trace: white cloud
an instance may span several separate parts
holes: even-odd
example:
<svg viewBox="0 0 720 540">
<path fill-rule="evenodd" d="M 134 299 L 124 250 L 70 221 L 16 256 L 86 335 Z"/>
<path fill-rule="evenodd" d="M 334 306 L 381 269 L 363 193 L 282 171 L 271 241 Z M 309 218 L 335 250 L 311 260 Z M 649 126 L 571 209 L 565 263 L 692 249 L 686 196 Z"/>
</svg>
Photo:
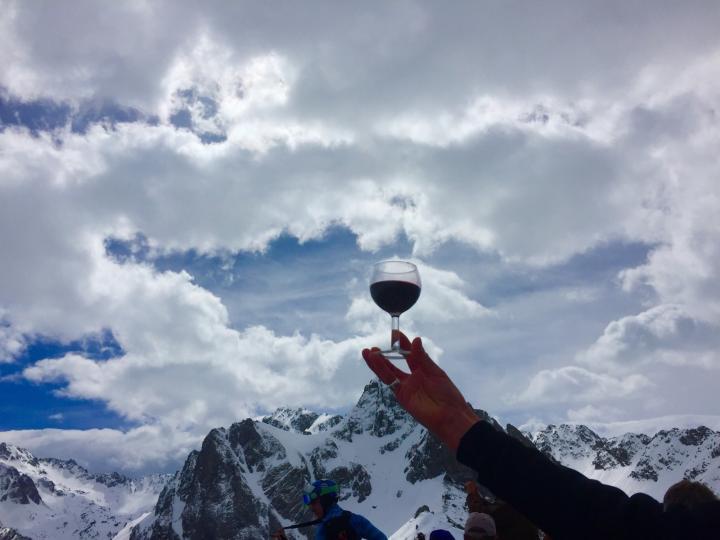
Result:
<svg viewBox="0 0 720 540">
<path fill-rule="evenodd" d="M 189 451 L 200 446 L 202 438 L 189 433 L 156 425 L 146 425 L 125 432 L 111 429 L 72 430 L 68 429 L 22 430 L 0 432 L 0 439 L 5 442 L 29 449 L 38 457 L 51 457 L 63 459 L 74 459 L 92 472 L 107 472 L 116 471 L 128 474 L 139 474 L 155 472 L 174 472 L 186 458 Z"/>
<path fill-rule="evenodd" d="M 158 92 L 161 81 L 148 75 L 166 72 L 178 55 L 192 49 L 191 43 L 208 34 L 233 51 L 237 61 L 259 50 L 275 49 L 302 62 L 308 88 L 300 95 L 308 108 L 314 100 L 336 97 L 325 105 L 334 109 L 367 100 L 374 89 L 376 108 L 392 108 L 403 102 L 415 105 L 458 99 L 467 88 L 483 86 L 496 93 L 511 92 L 521 95 L 537 90 L 578 94 L 596 90 L 617 98 L 639 72 L 646 79 L 670 81 L 687 66 L 686 58 L 697 58 L 717 41 L 711 3 L 657 6 L 650 18 L 645 6 L 610 5 L 599 11 L 592 4 L 553 2 L 531 7 L 513 1 L 491 9 L 483 4 L 461 4 L 452 9 L 430 3 L 416 2 L 378 6 L 324 2 L 311 11 L 304 6 L 285 5 L 282 10 L 254 3 L 196 5 L 188 2 L 130 2 L 100 11 L 91 2 L 78 2 L 70 6 L 36 6 L 6 1 L 3 5 L 12 39 L 4 44 L 11 53 L 3 84 L 12 83 L 13 91 L 40 92 L 50 88 L 64 96 L 98 92 L 139 99 Z M 670 33 L 680 27 L 688 31 Z"/>
<path fill-rule="evenodd" d="M 130 263 L 120 264 L 102 258 L 95 275 L 89 276 L 88 292 L 97 307 L 96 316 L 112 322 L 113 334 L 124 351 L 122 356 L 105 360 L 95 360 L 76 354 L 68 354 L 60 358 L 42 360 L 24 370 L 24 377 L 37 383 L 54 382 L 66 383 L 59 392 L 66 397 L 99 400 L 124 417 L 139 422 L 158 422 L 188 430 L 206 430 L 209 426 L 224 425 L 257 412 L 258 407 L 268 409 L 292 403 L 318 408 L 348 406 L 355 400 L 361 384 L 371 376 L 360 359 L 360 350 L 387 337 L 389 322 L 385 316 L 380 324 L 377 307 L 368 315 L 378 324 L 363 329 L 362 335 L 335 342 L 313 335 L 308 337 L 298 334 L 281 336 L 262 326 L 255 326 L 239 331 L 228 327 L 227 311 L 218 298 L 192 283 L 188 274 L 168 272 L 159 273 L 146 266 Z M 471 312 L 484 313 L 484 308 L 463 296 L 455 288 L 462 284 L 456 275 L 424 266 L 425 274 L 443 276 L 429 291 L 451 308 L 445 316 L 463 317 Z M 425 345 L 434 356 L 441 351 L 428 339 Z"/>
<path fill-rule="evenodd" d="M 0 363 L 5 363 L 12 362 L 16 355 L 17 355 L 25 348 L 25 339 L 21 332 L 20 332 L 3 319 L 2 315 L 3 311 L 0 307 Z"/>
<path fill-rule="evenodd" d="M 93 360 L 77 354 L 69 354 L 57 359 L 42 360 L 25 369 L 24 376 L 32 381 L 68 383 L 60 391 L 64 396 L 105 401 L 110 408 L 128 419 L 144 422 L 158 421 L 185 429 L 206 429 L 210 426 L 226 424 L 256 412 L 258 407 L 271 408 L 289 403 L 302 403 L 309 406 L 328 407 L 347 405 L 358 388 L 352 374 L 365 373 L 366 368 L 358 362 L 359 352 L 366 343 L 366 338 L 353 338 L 337 343 L 315 336 L 280 336 L 265 327 L 252 327 L 239 331 L 229 327 L 227 312 L 220 299 L 194 284 L 187 273 L 157 272 L 147 266 L 133 263 L 119 264 L 98 254 L 83 286 L 83 300 L 87 308 L 84 317 L 94 316 L 96 325 L 111 327 L 124 355 L 106 360 Z"/>
<path fill-rule="evenodd" d="M 655 245 L 646 263 L 619 276 L 629 296 L 645 295 L 646 312 L 606 300 L 588 282 L 560 287 L 559 300 L 603 312 L 605 332 L 582 355 L 585 367 L 542 365 L 520 397 L 523 403 L 602 401 L 604 395 L 620 400 L 653 384 L 671 384 L 657 366 L 717 366 L 717 342 L 712 336 L 720 314 L 720 209 L 716 80 L 720 69 L 717 23 L 706 5 L 663 5 L 648 18 L 646 6 L 551 3 L 534 6 L 506 3 L 491 12 L 484 3 L 448 7 L 415 2 L 376 5 L 328 3 L 317 9 L 287 4 L 282 11 L 260 4 L 195 4 L 130 2 L 99 10 L 92 2 L 42 6 L 5 0 L 0 25 L 0 86 L 17 99 L 112 100 L 159 116 L 159 125 L 131 124 L 74 135 L 65 130 L 36 137 L 23 130 L 6 128 L 0 135 L 0 362 L 15 358 L 33 334 L 68 340 L 110 328 L 124 350 L 123 357 L 99 362 L 75 354 L 37 364 L 24 372 L 35 381 L 65 381 L 67 396 L 100 399 L 124 417 L 188 430 L 235 420 L 256 407 L 290 403 L 344 405 L 368 374 L 357 360 L 358 349 L 386 335 L 387 321 L 364 294 L 355 295 L 346 320 L 361 336 L 332 341 L 320 333 L 281 335 L 266 325 L 232 329 L 223 299 L 198 286 L 186 272 L 160 272 L 148 265 L 111 261 L 104 252 L 103 239 L 144 234 L 155 251 L 262 251 L 283 232 L 308 242 L 338 224 L 355 232 L 360 249 L 374 252 L 404 236 L 423 260 L 457 241 L 526 269 L 554 265 L 615 241 Z M 542 358 L 572 357 L 560 342 L 550 351 L 547 325 L 561 326 L 569 341 L 591 315 L 570 309 L 583 321 L 544 321 L 533 298 L 517 305 L 532 314 L 485 320 L 495 333 L 483 343 L 501 350 L 513 342 L 503 379 L 525 381 L 539 345 Z M 425 285 L 419 304 L 402 319 L 406 329 L 438 329 L 490 315 L 456 271 L 438 265 L 422 268 Z M 170 117 L 185 107 L 195 132 L 228 137 L 220 144 L 204 145 L 192 131 L 171 126 Z M 434 338 L 437 347 L 458 335 L 449 332 Z M 652 366 L 654 371 L 633 376 L 636 365 Z M 573 414 L 594 414 L 580 407 Z"/>
<path fill-rule="evenodd" d="M 652 386 L 652 382 L 645 376 L 637 374 L 616 378 L 609 375 L 594 373 L 579 366 L 567 366 L 556 369 L 548 370 L 542 370 L 533 377 L 524 391 L 513 400 L 530 404 L 555 403 L 600 402 L 635 395 L 639 392 Z"/>
<path fill-rule="evenodd" d="M 586 424 L 596 421 L 601 421 L 606 418 L 619 417 L 623 412 L 613 406 L 598 406 L 590 404 L 576 409 L 569 409 L 567 412 L 567 417 L 570 422 L 574 422 Z"/>
<path fill-rule="evenodd" d="M 617 371 L 631 371 L 650 363 L 663 363 L 676 366 L 694 366 L 706 368 L 720 368 L 720 357 L 717 352 L 720 342 L 718 327 L 690 317 L 684 309 L 676 305 L 661 304 L 635 316 L 628 316 L 610 323 L 600 338 L 586 351 L 579 354 L 578 359 L 584 364 Z"/>
</svg>

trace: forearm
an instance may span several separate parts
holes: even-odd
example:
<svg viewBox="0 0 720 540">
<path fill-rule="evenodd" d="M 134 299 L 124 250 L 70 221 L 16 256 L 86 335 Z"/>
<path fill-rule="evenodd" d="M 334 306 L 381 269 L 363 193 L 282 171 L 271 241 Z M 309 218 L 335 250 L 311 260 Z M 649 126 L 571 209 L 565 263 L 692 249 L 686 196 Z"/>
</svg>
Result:
<svg viewBox="0 0 720 540">
<path fill-rule="evenodd" d="M 461 439 L 457 454 L 458 460 L 476 470 L 479 481 L 509 503 L 542 529 L 554 536 L 569 537 L 601 538 L 618 530 L 629 531 L 637 527 L 646 527 L 657 518 L 662 509 L 658 502 L 646 496 L 636 496 L 631 499 L 619 489 L 588 479 L 572 469 L 553 463 L 538 451 L 527 447 L 484 422 L 478 422 Z"/>
</svg>

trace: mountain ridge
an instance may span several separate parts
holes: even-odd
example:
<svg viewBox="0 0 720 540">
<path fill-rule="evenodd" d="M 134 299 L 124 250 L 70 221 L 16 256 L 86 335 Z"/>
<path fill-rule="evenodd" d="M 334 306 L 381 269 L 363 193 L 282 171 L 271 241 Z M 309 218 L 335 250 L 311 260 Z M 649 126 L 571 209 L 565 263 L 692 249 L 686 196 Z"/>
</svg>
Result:
<svg viewBox="0 0 720 540">
<path fill-rule="evenodd" d="M 0 523 L 1 539 L 30 538 L 34 540 L 58 540 L 82 538 L 112 538 L 133 518 L 139 513 L 151 510 L 156 499 L 167 479 L 167 475 L 151 475 L 137 479 L 131 479 L 118 473 L 93 474 L 73 460 L 62 460 L 54 458 L 38 458 L 29 451 L 6 443 L 0 443 Z"/>
<path fill-rule="evenodd" d="M 199 449 L 190 452 L 182 468 L 152 485 L 138 486 L 135 494 L 127 487 L 136 481 L 118 473 L 92 474 L 74 461 L 35 457 L 27 450 L 0 443 L 0 500 L 0 532 L 15 540 L 24 538 L 96 538 L 101 536 L 118 540 L 200 539 L 208 537 L 246 539 L 265 538 L 282 524 L 303 521 L 310 517 L 299 496 L 309 480 L 327 476 L 341 484 L 341 506 L 366 516 L 395 540 L 413 538 L 419 529 L 427 533 L 433 527 L 447 528 L 460 535 L 465 516 L 463 482 L 474 477 L 442 444 L 401 408 L 388 388 L 375 379 L 367 384 L 355 407 L 345 415 L 325 415 L 301 408 L 283 407 L 265 416 L 210 430 Z M 592 478 L 620 487 L 629 493 L 643 491 L 659 499 L 670 484 L 684 477 L 704 481 L 716 492 L 720 490 L 720 433 L 706 427 L 662 430 L 653 435 L 633 434 L 603 438 L 587 426 L 564 424 L 548 426 L 528 434 L 508 424 L 504 429 L 485 411 L 477 411 L 483 420 L 560 462 Z M 65 510 L 71 524 L 63 528 L 56 518 L 40 523 L 53 511 L 58 514 L 62 505 L 57 502 L 71 498 L 87 502 Z M 310 537 L 311 530 L 289 532 L 294 539 Z M 126 493 L 123 506 L 117 493 Z"/>
</svg>

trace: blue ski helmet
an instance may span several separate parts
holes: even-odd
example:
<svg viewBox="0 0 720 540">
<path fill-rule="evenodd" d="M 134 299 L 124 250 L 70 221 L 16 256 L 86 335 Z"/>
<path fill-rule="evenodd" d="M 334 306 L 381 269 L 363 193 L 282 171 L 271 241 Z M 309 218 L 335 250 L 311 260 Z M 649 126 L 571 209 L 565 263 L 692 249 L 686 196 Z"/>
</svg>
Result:
<svg viewBox="0 0 720 540">
<path fill-rule="evenodd" d="M 331 480 L 316 480 L 310 484 L 304 489 L 303 496 L 303 501 L 305 505 L 309 505 L 313 501 L 319 498 L 326 500 L 330 498 L 333 502 L 337 502 L 339 490 L 337 484 Z"/>
</svg>

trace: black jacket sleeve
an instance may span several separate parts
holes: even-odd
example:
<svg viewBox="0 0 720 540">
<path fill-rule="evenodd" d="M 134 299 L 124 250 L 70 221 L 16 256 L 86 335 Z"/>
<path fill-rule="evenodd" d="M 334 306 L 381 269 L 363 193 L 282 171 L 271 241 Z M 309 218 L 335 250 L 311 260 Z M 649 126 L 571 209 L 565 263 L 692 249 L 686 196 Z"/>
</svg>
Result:
<svg viewBox="0 0 720 540">
<path fill-rule="evenodd" d="M 677 539 L 706 538 L 720 539 L 720 502 L 708 504 L 692 511 L 663 512 L 662 504 L 646 494 L 637 494 L 630 497 L 618 489 L 587 478 L 572 469 L 553 463 L 537 450 L 527 447 L 506 434 L 481 421 L 475 424 L 462 438 L 457 453 L 458 460 L 476 471 L 480 482 L 518 510 L 555 540 L 572 539 Z"/>
</svg>

